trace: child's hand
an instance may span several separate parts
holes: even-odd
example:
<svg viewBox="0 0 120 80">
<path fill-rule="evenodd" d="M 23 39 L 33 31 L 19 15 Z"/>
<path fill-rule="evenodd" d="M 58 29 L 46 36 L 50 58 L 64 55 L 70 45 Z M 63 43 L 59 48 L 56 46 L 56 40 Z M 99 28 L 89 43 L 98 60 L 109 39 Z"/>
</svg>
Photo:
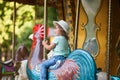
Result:
<svg viewBox="0 0 120 80">
<path fill-rule="evenodd" d="M 44 40 L 43 39 L 42 44 L 47 50 L 49 50 L 53 49 L 56 45 L 55 43 L 48 44 L 48 40 Z"/>
<path fill-rule="evenodd" d="M 48 43 L 48 41 L 47 40 L 43 40 L 42 43 L 42 45 L 47 45 Z"/>
</svg>

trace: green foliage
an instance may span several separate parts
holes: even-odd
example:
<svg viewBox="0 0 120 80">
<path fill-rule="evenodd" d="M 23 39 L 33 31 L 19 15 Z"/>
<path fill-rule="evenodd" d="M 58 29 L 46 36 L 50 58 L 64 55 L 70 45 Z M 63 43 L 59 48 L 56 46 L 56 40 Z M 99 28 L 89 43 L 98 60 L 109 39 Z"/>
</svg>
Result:
<svg viewBox="0 0 120 80">
<path fill-rule="evenodd" d="M 58 15 L 56 9 L 53 7 L 48 7 L 47 10 L 47 22 L 49 27 L 53 27 L 53 22 L 54 20 L 58 20 L 57 17 Z M 42 6 L 43 7 L 39 6 L 37 6 L 35 7 L 36 11 L 36 23 L 39 23 L 44 24 L 44 7 Z"/>
<path fill-rule="evenodd" d="M 17 2 L 16 7 L 16 14 L 15 31 L 15 50 L 22 44 L 24 44 L 30 52 L 30 49 L 32 41 L 29 39 L 28 38 L 31 33 L 32 33 L 32 29 L 35 23 L 38 23 L 43 24 L 44 20 L 44 8 L 42 7 L 38 7 L 38 5 L 35 9 L 35 6 L 19 4 Z M 6 2 L 2 0 L 0 0 L 0 53 L 10 51 L 12 51 L 12 42 L 13 26 L 13 14 L 14 10 L 13 12 L 14 5 L 13 4 L 15 3 L 11 2 Z M 57 20 L 57 13 L 55 8 L 49 7 L 48 10 L 48 17 L 47 15 L 48 22 L 48 26 L 52 27 L 53 25 L 53 20 Z M 35 16 L 35 12 L 36 10 L 36 14 Z M 36 19 L 35 17 L 36 15 Z"/>
<path fill-rule="evenodd" d="M 58 20 L 57 17 L 58 16 L 57 13 L 56 9 L 52 8 L 54 7 L 49 7 L 48 10 L 48 26 L 53 27 L 53 21 Z"/>
<path fill-rule="evenodd" d="M 4 51 L 5 52 L 9 49 L 10 49 L 11 44 L 12 40 L 12 35 L 11 37 L 12 33 L 10 30 L 9 30 L 12 24 L 11 16 L 12 12 L 12 9 L 14 9 L 10 6 L 7 5 L 11 5 L 6 3 L 7 2 L 3 2 L 1 3 L 0 4 L 0 48 L 1 50 L 0 51 Z"/>
<path fill-rule="evenodd" d="M 15 48 L 19 48 L 17 47 L 21 45 L 21 44 L 25 44 L 25 45 L 29 50 L 31 46 L 31 40 L 28 39 L 28 37 L 30 34 L 31 32 L 32 34 L 32 28 L 34 24 L 34 15 L 35 9 L 34 11 L 34 6 L 32 6 L 20 4 L 17 3 L 16 6 L 16 15 L 15 30 Z M 13 25 L 13 2 L 6 2 L 2 1 L 0 4 L 0 18 L 1 16 L 0 21 L 0 47 L 1 51 L 0 49 L 1 52 L 0 53 L 10 51 L 12 50 L 12 41 Z"/>
</svg>

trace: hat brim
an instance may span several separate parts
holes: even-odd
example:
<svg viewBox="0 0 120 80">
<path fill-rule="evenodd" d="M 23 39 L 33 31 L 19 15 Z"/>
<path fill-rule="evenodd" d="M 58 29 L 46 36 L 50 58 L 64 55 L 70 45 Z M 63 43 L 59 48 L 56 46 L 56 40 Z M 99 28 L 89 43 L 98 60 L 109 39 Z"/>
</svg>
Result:
<svg viewBox="0 0 120 80">
<path fill-rule="evenodd" d="M 55 24 L 59 24 L 63 29 L 63 25 L 61 25 L 58 21 L 53 21 L 54 26 Z"/>
<path fill-rule="evenodd" d="M 68 33 L 64 27 L 64 26 L 60 24 L 61 23 L 57 21 L 53 21 L 53 25 L 58 24 L 62 27 L 65 32 Z"/>
<path fill-rule="evenodd" d="M 53 21 L 54 26 L 55 24 L 59 24 L 60 26 L 61 27 L 62 27 L 65 32 L 66 32 L 63 26 L 64 25 L 62 25 L 57 21 Z"/>
</svg>

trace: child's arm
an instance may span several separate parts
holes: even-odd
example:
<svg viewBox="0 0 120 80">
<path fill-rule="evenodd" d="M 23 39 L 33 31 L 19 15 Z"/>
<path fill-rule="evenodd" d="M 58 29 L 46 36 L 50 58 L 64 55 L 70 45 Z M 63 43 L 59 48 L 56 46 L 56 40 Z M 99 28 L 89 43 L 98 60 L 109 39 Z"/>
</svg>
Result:
<svg viewBox="0 0 120 80">
<path fill-rule="evenodd" d="M 44 39 L 42 43 L 44 47 L 48 50 L 54 49 L 53 48 L 57 45 L 55 43 L 51 43 L 49 46 L 48 41 L 44 41 Z"/>
</svg>

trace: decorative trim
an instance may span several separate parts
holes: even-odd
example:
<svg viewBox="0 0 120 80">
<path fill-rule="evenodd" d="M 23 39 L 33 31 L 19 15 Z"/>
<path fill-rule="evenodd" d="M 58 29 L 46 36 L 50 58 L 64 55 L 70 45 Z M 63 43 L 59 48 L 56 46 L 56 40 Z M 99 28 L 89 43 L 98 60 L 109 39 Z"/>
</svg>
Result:
<svg viewBox="0 0 120 80">
<path fill-rule="evenodd" d="M 86 23 L 85 27 L 83 22 L 81 26 L 82 26 L 82 29 L 84 27 L 86 32 L 86 37 L 85 42 L 83 46 L 83 49 L 87 50 L 90 54 L 91 52 L 91 54 L 95 59 L 96 57 L 99 53 L 99 45 L 98 40 L 96 35 L 97 33 L 97 29 L 98 31 L 101 25 L 99 27 L 96 23 L 96 16 L 98 15 L 99 11 L 101 8 L 102 0 L 98 1 L 99 0 L 91 2 L 90 2 L 82 0 L 81 2 L 84 10 L 86 14 L 87 18 L 87 25 Z M 95 4 L 94 6 L 97 6 L 95 7 L 91 6 L 91 4 Z M 100 3 L 98 4 L 96 5 L 96 3 Z"/>
<path fill-rule="evenodd" d="M 120 65 L 119 63 L 117 70 L 117 76 L 120 77 Z"/>
<path fill-rule="evenodd" d="M 120 34 L 118 38 L 115 46 L 116 52 L 119 58 L 120 58 Z"/>
<path fill-rule="evenodd" d="M 65 7 L 65 11 L 66 15 L 65 13 L 66 17 L 66 21 L 68 22 L 70 28 L 69 37 L 69 43 L 72 51 L 73 49 L 74 38 L 74 34 L 73 23 L 74 23 L 73 19 L 72 6 L 71 8 L 72 3 L 71 5 L 71 0 L 65 0 L 66 5 L 65 3 L 64 5 Z"/>
</svg>

